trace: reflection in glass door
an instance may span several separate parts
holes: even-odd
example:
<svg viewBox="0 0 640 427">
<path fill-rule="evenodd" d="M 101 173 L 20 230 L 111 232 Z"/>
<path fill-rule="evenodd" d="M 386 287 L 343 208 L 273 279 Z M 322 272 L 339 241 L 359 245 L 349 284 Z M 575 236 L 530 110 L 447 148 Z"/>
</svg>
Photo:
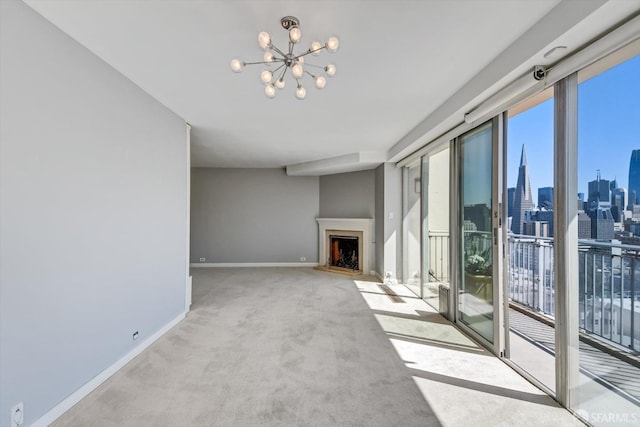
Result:
<svg viewBox="0 0 640 427">
<path fill-rule="evenodd" d="M 458 225 L 461 238 L 459 251 L 461 268 L 458 284 L 458 320 L 470 328 L 490 343 L 494 343 L 494 290 L 499 288 L 493 285 L 499 277 L 499 271 L 494 264 L 494 249 L 493 228 L 499 225 L 492 223 L 494 208 L 493 204 L 494 181 L 493 176 L 495 119 L 459 137 L 460 161 L 460 221 Z"/>
</svg>

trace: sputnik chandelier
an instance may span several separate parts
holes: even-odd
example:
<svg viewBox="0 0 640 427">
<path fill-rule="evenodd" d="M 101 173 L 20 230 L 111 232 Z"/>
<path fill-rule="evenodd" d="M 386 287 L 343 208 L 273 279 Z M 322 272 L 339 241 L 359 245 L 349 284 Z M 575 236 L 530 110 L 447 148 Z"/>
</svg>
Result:
<svg viewBox="0 0 640 427">
<path fill-rule="evenodd" d="M 310 54 L 316 57 L 324 49 L 332 53 L 337 51 L 339 44 L 338 38 L 334 37 L 329 38 L 326 43 L 322 44 L 318 41 L 312 42 L 309 49 L 299 54 L 294 53 L 294 47 L 301 39 L 301 32 L 298 18 L 291 16 L 286 16 L 281 19 L 281 25 L 289 34 L 289 43 L 287 52 L 281 50 L 272 43 L 271 36 L 266 32 L 259 32 L 258 37 L 258 43 L 261 49 L 265 51 L 262 62 L 245 62 L 239 59 L 233 59 L 230 64 L 233 71 L 237 73 L 241 72 L 246 65 L 265 64 L 269 67 L 261 72 L 260 79 L 265 85 L 265 93 L 267 97 L 272 98 L 276 97 L 276 89 L 283 89 L 285 85 L 285 76 L 289 70 L 297 84 L 295 96 L 301 100 L 305 98 L 306 91 L 301 82 L 305 74 L 310 76 L 314 81 L 316 88 L 321 89 L 326 86 L 327 81 L 324 75 L 331 77 L 335 76 L 336 68 L 332 63 L 325 66 L 314 65 L 306 62 L 304 57 Z M 271 69 L 272 65 L 277 65 L 275 69 Z M 318 73 L 309 71 L 316 69 Z"/>
</svg>

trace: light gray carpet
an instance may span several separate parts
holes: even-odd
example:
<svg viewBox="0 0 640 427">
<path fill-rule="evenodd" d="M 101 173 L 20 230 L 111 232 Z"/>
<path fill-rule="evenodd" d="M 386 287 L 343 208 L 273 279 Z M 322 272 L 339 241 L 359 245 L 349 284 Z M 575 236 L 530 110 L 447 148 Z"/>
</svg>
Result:
<svg viewBox="0 0 640 427">
<path fill-rule="evenodd" d="M 210 269 L 193 269 L 194 290 L 192 310 L 182 322 L 59 419 L 53 426 L 386 426 L 436 426 L 440 424 L 355 285 L 351 278 L 308 269 L 261 268 L 249 269 Z"/>
</svg>

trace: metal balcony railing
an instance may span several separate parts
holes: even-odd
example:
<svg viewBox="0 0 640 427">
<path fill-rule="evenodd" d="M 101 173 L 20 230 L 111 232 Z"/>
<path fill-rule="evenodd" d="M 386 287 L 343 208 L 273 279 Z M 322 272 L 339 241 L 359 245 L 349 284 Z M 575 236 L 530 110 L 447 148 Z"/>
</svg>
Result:
<svg viewBox="0 0 640 427">
<path fill-rule="evenodd" d="M 629 245 L 599 242 L 592 240 L 579 240 L 579 327 L 585 332 L 636 351 L 640 348 L 640 247 Z M 509 296 L 511 300 L 553 318 L 555 310 L 555 285 L 553 279 L 553 239 L 519 235 L 509 235 Z"/>
<path fill-rule="evenodd" d="M 448 276 L 449 266 L 448 262 L 449 258 L 449 231 L 438 231 L 430 230 L 428 234 L 429 244 L 429 281 L 449 282 L 449 274 Z"/>
</svg>

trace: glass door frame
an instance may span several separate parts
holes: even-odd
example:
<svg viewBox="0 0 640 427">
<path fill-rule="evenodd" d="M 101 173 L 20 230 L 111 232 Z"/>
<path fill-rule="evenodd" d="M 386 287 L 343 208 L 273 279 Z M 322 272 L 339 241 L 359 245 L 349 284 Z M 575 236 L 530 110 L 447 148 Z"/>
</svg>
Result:
<svg viewBox="0 0 640 427">
<path fill-rule="evenodd" d="M 452 307 L 452 320 L 464 331 L 480 342 L 497 356 L 503 356 L 505 345 L 505 328 L 504 315 L 505 305 L 504 286 L 506 274 L 506 222 L 506 206 L 503 200 L 506 196 L 504 170 L 505 157 L 504 152 L 505 119 L 504 114 L 500 114 L 478 125 L 457 137 L 453 141 L 450 159 L 451 163 L 452 179 L 450 185 L 451 194 L 452 206 L 450 217 L 450 231 L 451 235 L 450 256 Z M 491 204 L 492 253 L 493 261 L 492 265 L 493 281 L 492 285 L 493 299 L 493 342 L 491 342 L 473 329 L 461 321 L 459 289 L 463 274 L 462 261 L 463 248 L 462 243 L 462 217 L 463 209 L 461 197 L 462 173 L 462 142 L 464 137 L 491 122 L 492 136 L 492 173 Z"/>
</svg>

